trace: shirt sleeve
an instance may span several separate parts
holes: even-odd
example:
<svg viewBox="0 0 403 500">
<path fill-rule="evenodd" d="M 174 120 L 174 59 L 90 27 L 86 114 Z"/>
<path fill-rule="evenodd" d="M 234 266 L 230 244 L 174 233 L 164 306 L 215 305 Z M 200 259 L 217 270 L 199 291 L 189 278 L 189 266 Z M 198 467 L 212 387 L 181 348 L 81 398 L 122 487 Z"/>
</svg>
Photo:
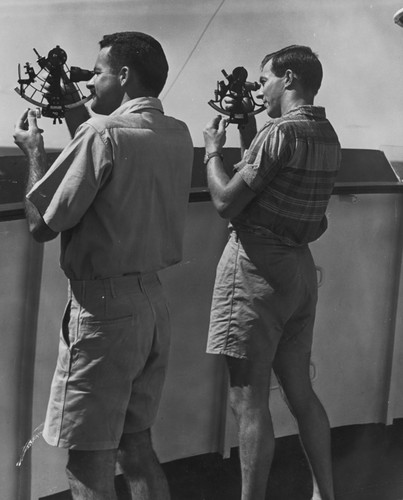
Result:
<svg viewBox="0 0 403 500">
<path fill-rule="evenodd" d="M 272 179 L 273 179 L 287 159 L 287 143 L 283 132 L 277 127 L 270 127 L 267 129 L 263 129 L 255 138 L 251 144 L 249 149 L 245 151 L 244 155 L 241 161 L 234 166 L 235 169 L 250 188 L 257 193 L 263 190 Z"/>
<path fill-rule="evenodd" d="M 45 222 L 53 231 L 58 232 L 64 231 L 77 225 L 107 178 L 112 168 L 112 150 L 110 141 L 104 132 L 99 132 L 86 122 L 77 131 L 75 136 L 62 152 L 45 175 L 33 187 L 27 195 L 28 199 L 35 205 Z"/>
</svg>

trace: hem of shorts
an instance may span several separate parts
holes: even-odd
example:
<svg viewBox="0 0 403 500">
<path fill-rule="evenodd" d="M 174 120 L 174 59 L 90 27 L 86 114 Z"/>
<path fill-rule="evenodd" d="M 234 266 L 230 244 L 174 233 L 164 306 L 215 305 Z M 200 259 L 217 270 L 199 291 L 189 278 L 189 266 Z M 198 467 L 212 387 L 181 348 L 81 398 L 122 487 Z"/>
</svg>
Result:
<svg viewBox="0 0 403 500">
<path fill-rule="evenodd" d="M 60 448 L 82 450 L 86 450 L 93 451 L 100 450 L 117 449 L 119 445 L 119 442 L 110 441 L 94 442 L 88 443 L 84 442 L 78 443 L 72 443 L 64 439 L 50 438 L 43 436 L 47 444 Z"/>
<path fill-rule="evenodd" d="M 240 354 L 227 349 L 207 349 L 206 352 L 207 354 L 222 355 L 233 357 L 239 359 L 247 359 L 247 356 L 245 355 Z"/>
<path fill-rule="evenodd" d="M 54 437 L 49 437 L 44 434 L 43 433 L 43 437 L 46 443 L 52 446 L 60 448 L 69 449 L 94 451 L 101 450 L 118 449 L 120 441 L 105 441 L 72 443 L 67 440 Z M 127 434 L 131 434 L 145 431 L 149 429 L 154 425 L 155 421 L 154 419 L 149 425 L 145 425 L 138 429 L 130 431 L 123 431 L 121 435 Z"/>
</svg>

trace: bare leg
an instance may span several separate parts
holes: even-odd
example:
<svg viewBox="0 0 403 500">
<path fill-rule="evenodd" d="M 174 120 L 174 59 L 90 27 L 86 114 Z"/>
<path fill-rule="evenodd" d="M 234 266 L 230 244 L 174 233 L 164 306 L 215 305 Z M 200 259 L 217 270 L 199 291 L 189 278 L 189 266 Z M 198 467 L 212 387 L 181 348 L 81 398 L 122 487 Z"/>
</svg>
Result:
<svg viewBox="0 0 403 500">
<path fill-rule="evenodd" d="M 92 451 L 70 450 L 68 463 L 66 469 L 73 500 L 117 500 L 114 484 L 116 457 L 116 450 Z"/>
<path fill-rule="evenodd" d="M 146 431 L 130 434 L 124 434 L 120 443 L 118 459 L 130 489 L 133 499 L 140 500 L 169 500 L 170 496 L 168 484 L 166 478 L 152 447 L 150 431 Z"/>
<path fill-rule="evenodd" d="M 322 405 L 313 390 L 310 378 L 310 354 L 290 353 L 284 353 L 278 352 L 272 365 L 284 391 L 289 407 L 297 421 L 302 444 L 312 471 L 314 491 L 313 500 L 334 500 L 334 494 L 331 455 L 330 428 L 327 415 Z"/>
<path fill-rule="evenodd" d="M 239 440 L 242 483 L 242 500 L 264 500 L 266 492 L 268 478 L 274 452 L 274 436 L 271 417 L 268 404 L 270 385 L 270 378 L 271 370 L 270 363 L 264 364 L 254 364 L 246 360 L 226 357 L 230 375 L 230 403 L 239 427 Z"/>
</svg>

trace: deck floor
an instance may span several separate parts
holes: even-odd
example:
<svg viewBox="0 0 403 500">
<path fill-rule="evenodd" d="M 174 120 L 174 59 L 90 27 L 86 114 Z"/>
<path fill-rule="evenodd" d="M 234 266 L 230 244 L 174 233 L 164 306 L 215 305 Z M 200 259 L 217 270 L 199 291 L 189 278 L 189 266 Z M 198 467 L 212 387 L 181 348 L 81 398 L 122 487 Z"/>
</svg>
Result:
<svg viewBox="0 0 403 500">
<path fill-rule="evenodd" d="M 395 421 L 393 426 L 386 426 L 379 424 L 348 426 L 332 429 L 332 447 L 336 496 L 336 500 L 403 500 L 403 419 Z M 224 459 L 218 454 L 211 454 L 179 460 L 162 464 L 170 485 L 172 500 L 238 500 L 240 496 L 240 480 L 238 450 L 233 448 L 230 458 Z M 312 491 L 309 469 L 299 444 L 297 435 L 276 439 L 276 450 L 268 485 L 267 500 L 310 500 Z M 122 476 L 117 476 L 116 483 L 119 500 L 130 500 L 124 485 Z M 66 491 L 55 495 L 44 497 L 37 500 L 71 500 L 70 496 Z"/>
</svg>

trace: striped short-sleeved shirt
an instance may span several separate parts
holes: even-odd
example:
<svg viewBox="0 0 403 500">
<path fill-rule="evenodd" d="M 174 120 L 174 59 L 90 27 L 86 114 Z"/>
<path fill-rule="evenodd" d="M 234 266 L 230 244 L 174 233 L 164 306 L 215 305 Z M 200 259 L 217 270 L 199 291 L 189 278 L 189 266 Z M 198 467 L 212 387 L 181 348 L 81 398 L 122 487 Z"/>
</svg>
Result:
<svg viewBox="0 0 403 500">
<path fill-rule="evenodd" d="M 339 168 L 341 156 L 340 144 L 336 133 L 326 116 L 324 107 L 305 105 L 293 109 L 279 118 L 269 121 L 258 133 L 241 161 L 234 168 L 248 185 L 257 195 L 238 216 L 231 221 L 232 226 L 261 233 L 274 233 L 287 245 L 302 245 L 315 240 L 327 229 L 327 221 L 325 213 Z"/>
</svg>

